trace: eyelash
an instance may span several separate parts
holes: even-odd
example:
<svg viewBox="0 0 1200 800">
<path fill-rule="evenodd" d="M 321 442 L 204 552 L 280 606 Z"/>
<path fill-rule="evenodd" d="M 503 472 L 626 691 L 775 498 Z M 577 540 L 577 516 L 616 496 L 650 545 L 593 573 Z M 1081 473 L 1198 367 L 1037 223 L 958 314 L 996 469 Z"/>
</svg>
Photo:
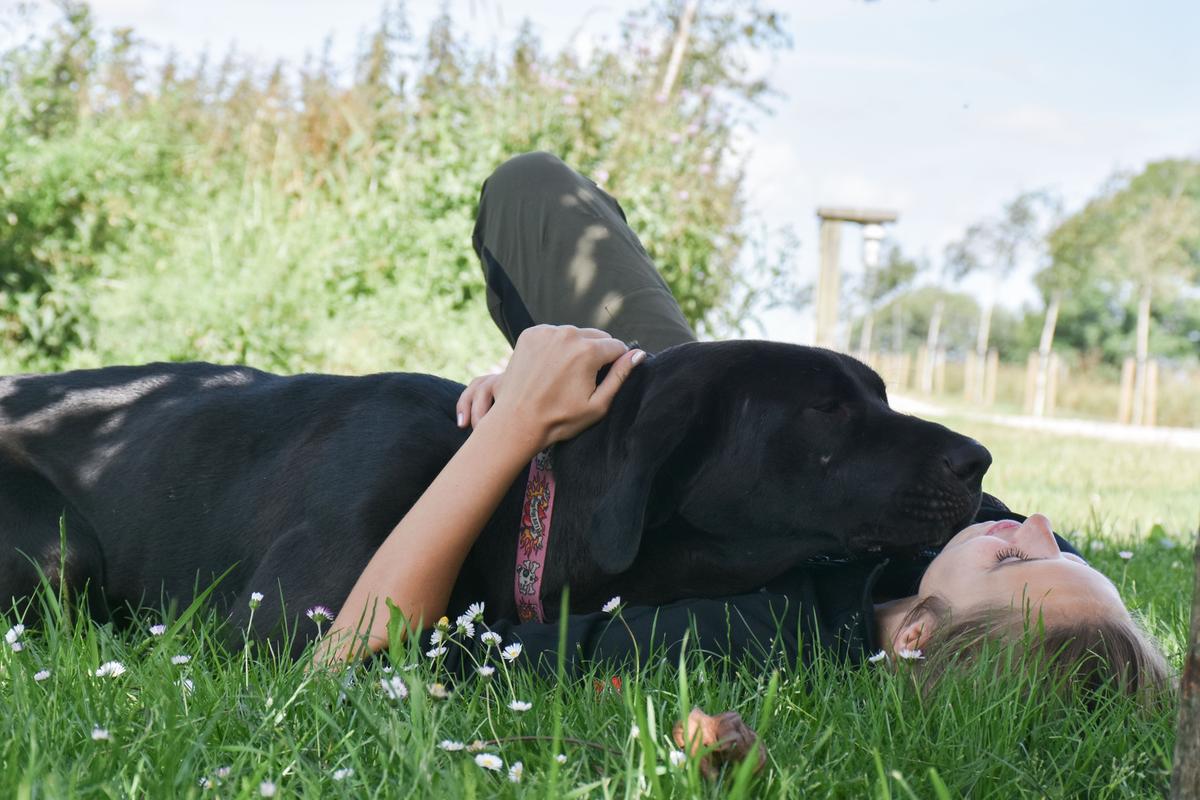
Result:
<svg viewBox="0 0 1200 800">
<path fill-rule="evenodd" d="M 997 562 L 1003 561 L 1009 558 L 1015 557 L 1023 561 L 1029 560 L 1027 554 L 1020 550 L 1010 547 L 997 552 L 995 558 Z"/>
</svg>

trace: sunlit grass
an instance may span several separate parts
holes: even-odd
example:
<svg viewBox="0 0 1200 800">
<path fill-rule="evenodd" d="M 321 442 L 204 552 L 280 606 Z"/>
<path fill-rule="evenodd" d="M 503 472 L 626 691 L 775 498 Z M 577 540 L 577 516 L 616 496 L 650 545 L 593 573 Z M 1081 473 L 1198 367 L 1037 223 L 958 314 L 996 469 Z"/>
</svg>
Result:
<svg viewBox="0 0 1200 800">
<path fill-rule="evenodd" d="M 979 671 L 965 673 L 924 701 L 907 674 L 869 665 L 849 669 L 823 658 L 810 665 L 730 664 L 689 655 L 682 673 L 677 663 L 654 658 L 642 673 L 599 667 L 579 679 L 555 680 L 493 656 L 494 676 L 451 683 L 416 646 L 400 647 L 390 666 L 380 661 L 341 676 L 311 670 L 256 649 L 243 656 L 217 645 L 218 620 L 185 611 L 172 619 L 148 615 L 126 632 L 88 622 L 49 594 L 40 598 L 42 622 L 29 621 L 18 652 L 6 644 L 0 654 L 0 688 L 6 697 L 0 796 L 259 797 L 267 781 L 280 797 L 634 797 L 643 788 L 663 797 L 1148 797 L 1164 793 L 1173 745 L 1174 709 L 1145 713 L 1120 701 L 1091 710 L 1044 695 L 1026 700 L 1020 682 L 999 685 Z M 1047 511 L 1073 533 L 1081 550 L 1114 580 L 1177 665 L 1186 634 L 1192 573 L 1186 507 L 1188 454 L 1066 440 L 981 426 L 972 429 L 997 455 L 987 487 L 1018 509 Z M 770 759 L 757 779 L 727 773 L 718 785 L 702 780 L 693 764 L 671 766 L 670 727 L 694 703 L 712 712 L 734 709 L 763 734 Z M 504 764 L 496 773 L 479 766 L 470 750 L 446 751 L 441 741 L 480 742 Z M 409 693 L 393 700 L 379 682 L 399 677 Z M 96 677 L 96 670 L 108 660 L 122 663 L 124 675 Z M 448 683 L 448 699 L 431 697 L 428 685 Z M 523 768 L 520 784 L 511 782 L 507 771 L 518 760 Z M 513 698 L 533 704 L 527 712 L 508 708 Z M 168 625 L 161 636 L 149 631 L 159 621 Z M 615 671 L 622 677 L 619 693 L 610 681 Z M 1151 520 L 1165 526 L 1150 535 Z"/>
</svg>

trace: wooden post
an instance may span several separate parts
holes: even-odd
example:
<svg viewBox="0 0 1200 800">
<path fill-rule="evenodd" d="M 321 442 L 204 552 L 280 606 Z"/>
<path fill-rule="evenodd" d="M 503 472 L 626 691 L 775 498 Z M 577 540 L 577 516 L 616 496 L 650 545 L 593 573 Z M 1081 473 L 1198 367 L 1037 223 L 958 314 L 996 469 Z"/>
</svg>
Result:
<svg viewBox="0 0 1200 800">
<path fill-rule="evenodd" d="M 945 381 L 946 349 L 940 348 L 934 353 L 934 391 L 938 394 L 945 394 Z"/>
<path fill-rule="evenodd" d="M 982 398 L 976 394 L 976 390 L 982 381 L 976 381 L 976 374 L 980 365 L 980 360 L 977 353 L 973 351 L 967 351 L 964 363 L 964 398 L 969 402 L 978 402 Z"/>
<path fill-rule="evenodd" d="M 1144 425 L 1152 427 L 1156 425 L 1156 411 L 1158 392 L 1158 360 L 1150 360 L 1147 365 L 1147 373 L 1146 392 L 1144 412 Z"/>
<path fill-rule="evenodd" d="M 929 366 L 930 351 L 924 344 L 918 347 L 916 359 L 916 376 L 918 388 L 922 393 L 927 395 L 931 393 L 933 388 L 932 379 L 932 370 Z"/>
<path fill-rule="evenodd" d="M 1057 389 L 1062 369 L 1062 364 L 1057 354 L 1052 351 L 1049 355 L 1049 362 L 1045 396 L 1044 416 L 1053 416 L 1056 408 L 1056 401 Z"/>
<path fill-rule="evenodd" d="M 1135 358 L 1127 358 L 1123 361 L 1121 380 L 1121 387 L 1118 412 L 1118 422 L 1122 424 L 1130 424 L 1134 386 Z"/>
<path fill-rule="evenodd" d="M 819 347 L 834 348 L 835 342 L 840 287 L 839 260 L 841 221 L 831 219 L 822 219 L 820 225 L 820 269 L 817 288 L 816 311 L 815 344 Z"/>
<path fill-rule="evenodd" d="M 1198 540 L 1194 555 L 1195 570 L 1190 632 L 1180 685 L 1180 706 L 1174 757 L 1174 766 L 1170 797 L 1174 800 L 1193 800 L 1200 797 L 1200 542 Z"/>
<path fill-rule="evenodd" d="M 1023 404 L 1025 413 L 1030 414 L 1034 413 L 1034 407 L 1038 367 L 1038 354 L 1035 352 L 1031 352 L 1027 359 Z"/>
<path fill-rule="evenodd" d="M 994 407 L 995 401 L 998 377 L 998 364 L 999 360 L 998 351 L 995 347 L 989 350 L 987 362 L 985 369 L 985 380 L 984 384 L 985 390 L 984 405 L 987 407 Z"/>
</svg>

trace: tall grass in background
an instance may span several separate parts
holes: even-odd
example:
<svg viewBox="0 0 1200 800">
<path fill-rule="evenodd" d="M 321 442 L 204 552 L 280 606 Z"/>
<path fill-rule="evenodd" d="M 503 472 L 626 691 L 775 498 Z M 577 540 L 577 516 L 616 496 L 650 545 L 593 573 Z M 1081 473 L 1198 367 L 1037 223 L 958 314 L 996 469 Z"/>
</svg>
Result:
<svg viewBox="0 0 1200 800">
<path fill-rule="evenodd" d="M 736 136 L 760 108 L 768 88 L 746 76 L 745 52 L 785 44 L 778 18 L 750 3 L 713 3 L 692 33 L 688 57 L 671 93 L 658 95 L 679 9 L 665 1 L 625 20 L 620 41 L 600 46 L 585 63 L 569 52 L 546 53 L 527 27 L 509 50 L 473 50 L 445 14 L 423 33 L 410 31 L 402 6 L 385 8 L 350 65 L 315 56 L 302 65 L 257 66 L 232 54 L 218 62 L 153 61 L 134 30 L 98 31 L 85 3 L 63 2 L 53 27 L 25 27 L 26 38 L 0 56 L 0 370 L 42 370 L 161 359 L 239 362 L 277 371 L 417 369 L 464 377 L 489 365 L 506 347 L 486 317 L 483 278 L 469 243 L 480 183 L 504 158 L 536 148 L 553 152 L 616 195 L 690 320 L 703 330 L 730 330 L 758 297 L 749 287 L 778 279 L 777 260 L 755 258 L 754 276 L 734 268 L 749 241 Z"/>
</svg>

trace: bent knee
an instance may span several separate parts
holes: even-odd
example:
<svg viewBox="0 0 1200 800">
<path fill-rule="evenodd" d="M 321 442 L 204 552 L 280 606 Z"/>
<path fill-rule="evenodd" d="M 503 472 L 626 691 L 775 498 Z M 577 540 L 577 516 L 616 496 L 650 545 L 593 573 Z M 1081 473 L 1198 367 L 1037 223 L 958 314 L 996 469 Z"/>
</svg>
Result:
<svg viewBox="0 0 1200 800">
<path fill-rule="evenodd" d="M 507 197 L 527 192 L 543 192 L 552 187 L 566 183 L 574 184 L 578 179 L 578 174 L 555 155 L 544 151 L 534 151 L 515 156 L 502 163 L 484 183 L 484 191 L 488 194 L 499 194 Z"/>
</svg>

